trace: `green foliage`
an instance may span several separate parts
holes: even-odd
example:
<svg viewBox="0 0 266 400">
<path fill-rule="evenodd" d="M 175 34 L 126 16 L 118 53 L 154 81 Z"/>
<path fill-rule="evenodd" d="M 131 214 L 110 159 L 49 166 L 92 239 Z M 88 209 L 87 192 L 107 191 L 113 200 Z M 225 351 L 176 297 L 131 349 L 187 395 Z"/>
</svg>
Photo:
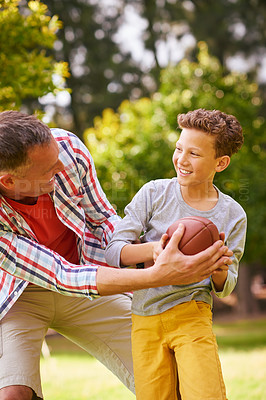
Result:
<svg viewBox="0 0 266 400">
<path fill-rule="evenodd" d="M 266 6 L 265 1 L 257 0 L 252 1 L 242 0 L 233 0 L 214 1 L 203 0 L 199 1 L 193 1 L 194 6 L 191 11 L 187 16 L 190 29 L 194 37 L 207 43 L 211 53 L 217 57 L 224 66 L 230 57 L 239 56 L 243 57 L 243 66 L 254 73 L 258 72 L 258 67 L 263 67 L 262 60 L 260 56 L 262 49 L 265 49 L 265 28 Z"/>
<path fill-rule="evenodd" d="M 63 29 L 58 32 L 58 42 L 54 50 L 57 60 L 63 59 L 69 63 L 71 75 L 67 82 L 72 91 L 71 106 L 68 111 L 71 116 L 72 130 L 81 137 L 86 128 L 93 123 L 93 118 L 98 115 L 106 108 L 112 106 L 115 110 L 123 100 L 129 98 L 133 92 L 140 92 L 139 86 L 143 88 L 141 81 L 142 72 L 139 67 L 133 62 L 131 57 L 120 50 L 115 38 L 122 22 L 123 2 L 110 2 L 107 8 L 104 1 L 86 1 L 74 0 L 70 1 L 60 0 L 44 0 L 52 14 L 59 15 L 64 24 Z M 58 109 L 58 120 L 62 110 Z M 65 119 L 61 118 L 60 125 Z"/>
<path fill-rule="evenodd" d="M 61 27 L 61 23 L 56 16 L 50 17 L 46 15 L 47 11 L 47 7 L 39 1 L 29 1 L 25 7 L 20 7 L 19 0 L 1 0 L 0 5 L 0 74 L 1 78 L 0 85 L 0 110 L 11 109 L 19 109 L 24 99 L 37 98 L 51 92 L 55 93 L 63 84 L 65 79 L 68 75 L 67 63 L 62 62 L 56 63 L 52 57 L 48 55 L 47 49 L 52 49 L 56 36 L 56 32 Z"/>
<path fill-rule="evenodd" d="M 243 59 L 241 67 L 257 78 L 264 75 L 263 68 L 265 49 L 265 34 L 266 2 L 261 0 L 228 0 L 216 1 L 202 0 L 198 1 L 176 0 L 129 0 L 109 1 L 107 8 L 105 0 L 70 0 L 43 0 L 52 15 L 57 14 L 63 22 L 64 28 L 58 32 L 58 40 L 54 50 L 56 59 L 68 61 L 71 71 L 71 78 L 66 82 L 72 91 L 71 105 L 67 109 L 56 106 L 55 118 L 62 127 L 66 127 L 81 136 L 84 130 L 91 125 L 95 116 L 100 115 L 105 108 L 112 107 L 115 111 L 124 99 L 132 100 L 148 96 L 158 90 L 160 70 L 171 63 L 176 64 L 186 53 L 193 61 L 196 52 L 195 45 L 197 41 L 203 40 L 207 43 L 212 54 L 216 56 L 222 64 L 230 69 L 239 68 L 239 60 Z"/>
<path fill-rule="evenodd" d="M 157 104 L 146 97 L 133 103 L 125 101 L 121 104 L 118 114 L 110 109 L 104 110 L 102 119 L 99 117 L 95 118 L 95 127 L 88 129 L 85 133 L 85 140 L 94 157 L 99 177 L 103 184 L 103 188 L 111 200 L 116 206 L 120 212 L 133 196 L 140 187 L 148 180 L 164 176 L 173 177 L 170 157 L 177 136 L 175 131 L 171 134 L 167 128 L 162 128 L 159 114 L 160 110 L 156 110 Z"/>
<path fill-rule="evenodd" d="M 175 176 L 171 160 L 178 134 L 176 118 L 177 114 L 199 108 L 218 109 L 236 116 L 243 127 L 245 136 L 245 144 L 239 153 L 233 157 L 229 168 L 221 174 L 217 174 L 216 183 L 220 189 L 235 198 L 245 209 L 249 218 L 248 240 L 246 254 L 247 261 L 262 262 L 266 255 L 266 247 L 261 245 L 260 237 L 266 236 L 265 194 L 266 189 L 265 177 L 263 173 L 266 154 L 265 149 L 266 140 L 264 119 L 259 116 L 261 101 L 256 84 L 249 82 L 246 75 L 235 73 L 225 74 L 218 59 L 209 55 L 206 43 L 200 42 L 198 46 L 198 55 L 196 63 L 184 59 L 176 66 L 162 70 L 160 90 L 149 99 L 143 98 L 134 102 L 123 101 L 117 113 L 109 109 L 104 110 L 102 117 L 95 118 L 94 127 L 86 130 L 84 135 L 85 141 L 95 160 L 99 178 L 108 197 L 117 207 L 118 212 L 122 215 L 124 207 L 140 187 L 148 180 Z"/>
</svg>

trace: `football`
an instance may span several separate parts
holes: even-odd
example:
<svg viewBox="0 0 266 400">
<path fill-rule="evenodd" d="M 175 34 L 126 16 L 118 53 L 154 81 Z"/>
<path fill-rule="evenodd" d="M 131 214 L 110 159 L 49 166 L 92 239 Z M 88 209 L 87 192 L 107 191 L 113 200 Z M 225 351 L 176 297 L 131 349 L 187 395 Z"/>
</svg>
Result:
<svg viewBox="0 0 266 400">
<path fill-rule="evenodd" d="M 178 220 L 173 223 L 169 227 L 166 232 L 170 239 L 172 235 L 177 228 L 180 222 L 184 225 L 185 229 L 184 234 L 179 244 L 179 248 L 183 254 L 188 255 L 193 255 L 206 249 L 210 246 L 216 241 L 220 238 L 218 229 L 214 223 L 208 219 L 203 217 L 194 216 L 190 217 L 185 217 Z"/>
</svg>

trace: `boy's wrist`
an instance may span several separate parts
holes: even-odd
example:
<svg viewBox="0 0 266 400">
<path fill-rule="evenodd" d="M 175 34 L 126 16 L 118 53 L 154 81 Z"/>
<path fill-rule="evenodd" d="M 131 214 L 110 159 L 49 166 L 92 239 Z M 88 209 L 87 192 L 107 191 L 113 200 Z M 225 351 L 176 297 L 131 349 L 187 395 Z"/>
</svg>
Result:
<svg viewBox="0 0 266 400">
<path fill-rule="evenodd" d="M 216 270 L 211 276 L 214 287 L 217 292 L 221 292 L 223 290 L 225 283 L 227 279 L 228 273 L 228 271 L 222 270 Z"/>
</svg>

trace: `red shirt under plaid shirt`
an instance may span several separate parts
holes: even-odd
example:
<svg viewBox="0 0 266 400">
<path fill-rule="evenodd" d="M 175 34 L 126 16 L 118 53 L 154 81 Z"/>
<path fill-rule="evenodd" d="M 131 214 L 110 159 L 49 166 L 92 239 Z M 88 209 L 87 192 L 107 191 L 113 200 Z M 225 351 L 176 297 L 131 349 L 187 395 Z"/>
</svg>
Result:
<svg viewBox="0 0 266 400">
<path fill-rule="evenodd" d="M 96 278 L 97 266 L 107 266 L 104 255 L 104 249 L 112 234 L 116 223 L 120 220 L 115 211 L 108 201 L 97 179 L 95 168 L 91 155 L 83 143 L 73 134 L 61 129 L 50 129 L 58 144 L 60 152 L 59 157 L 65 166 L 65 170 L 55 175 L 55 188 L 51 196 L 58 218 L 69 228 L 73 230 L 76 234 L 80 265 L 71 264 L 58 254 L 39 243 L 35 235 L 22 216 L 18 213 L 0 196 L 0 227 L 1 231 L 0 242 L 0 319 L 6 314 L 26 287 L 29 281 L 35 284 L 60 293 L 72 296 L 86 296 L 92 298 L 98 295 L 96 284 Z"/>
</svg>

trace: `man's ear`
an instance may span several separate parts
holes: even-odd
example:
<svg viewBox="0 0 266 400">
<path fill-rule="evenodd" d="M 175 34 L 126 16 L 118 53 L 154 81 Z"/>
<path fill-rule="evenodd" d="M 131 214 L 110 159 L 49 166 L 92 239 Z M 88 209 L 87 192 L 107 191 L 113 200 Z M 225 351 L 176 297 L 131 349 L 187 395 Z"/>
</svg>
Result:
<svg viewBox="0 0 266 400">
<path fill-rule="evenodd" d="M 12 175 L 7 173 L 8 174 L 1 175 L 0 178 L 0 184 L 6 189 L 11 189 L 13 187 L 14 183 L 14 179 Z"/>
<path fill-rule="evenodd" d="M 218 158 L 217 161 L 216 172 L 220 172 L 226 169 L 230 163 L 230 157 L 228 155 L 224 155 L 224 156 Z"/>
</svg>

